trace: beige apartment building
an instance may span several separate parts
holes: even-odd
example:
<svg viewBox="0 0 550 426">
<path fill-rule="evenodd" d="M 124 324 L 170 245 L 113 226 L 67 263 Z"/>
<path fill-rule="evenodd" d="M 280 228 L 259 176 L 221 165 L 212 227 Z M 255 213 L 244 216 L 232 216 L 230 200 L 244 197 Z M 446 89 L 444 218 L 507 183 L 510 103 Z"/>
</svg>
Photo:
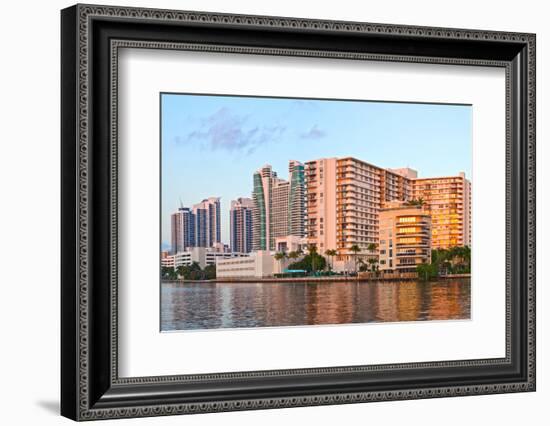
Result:
<svg viewBox="0 0 550 426">
<path fill-rule="evenodd" d="M 431 239 L 432 231 L 430 214 L 421 206 L 413 206 L 401 201 L 387 202 L 380 210 L 379 221 L 379 239 L 378 243 L 379 259 L 379 271 L 415 272 L 417 265 L 431 262 Z"/>
<path fill-rule="evenodd" d="M 353 257 L 349 247 L 356 245 L 361 249 L 359 256 L 367 256 L 372 253 L 368 250 L 369 243 L 379 244 L 379 212 L 388 202 L 409 200 L 421 198 L 425 201 L 424 209 L 432 218 L 432 239 L 431 243 L 434 248 L 444 248 L 455 245 L 471 245 L 471 228 L 470 183 L 462 173 L 458 176 L 452 177 L 419 179 L 415 170 L 409 168 L 393 169 L 384 169 L 351 157 L 343 158 L 325 158 L 305 162 L 306 218 L 307 244 L 315 245 L 320 253 L 324 253 L 327 249 L 337 249 L 338 255 L 337 260 L 348 260 Z"/>
<path fill-rule="evenodd" d="M 457 176 L 415 179 L 413 182 L 414 186 L 414 199 L 423 199 L 425 208 L 429 213 L 432 219 L 432 247 L 437 248 L 447 248 L 455 246 L 471 246 L 471 184 L 462 172 Z"/>
<path fill-rule="evenodd" d="M 406 173 L 383 169 L 355 158 L 347 157 L 345 158 L 329 158 L 310 161 L 305 164 L 306 195 L 306 226 L 308 243 L 316 246 L 319 252 L 323 253 L 328 249 L 336 249 L 340 260 L 351 257 L 352 253 L 349 249 L 354 245 L 359 246 L 362 254 L 368 255 L 368 247 L 370 243 L 378 244 L 378 217 L 380 208 L 385 202 L 393 200 L 404 200 L 412 198 L 412 188 L 411 179 L 405 176 Z M 412 169 L 401 169 L 414 173 Z"/>
</svg>

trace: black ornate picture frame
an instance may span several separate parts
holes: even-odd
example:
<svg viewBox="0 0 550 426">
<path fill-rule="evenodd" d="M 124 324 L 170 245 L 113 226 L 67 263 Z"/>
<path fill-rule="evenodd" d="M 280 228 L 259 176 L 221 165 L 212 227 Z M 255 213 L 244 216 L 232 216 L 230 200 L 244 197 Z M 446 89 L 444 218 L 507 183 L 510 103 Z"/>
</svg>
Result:
<svg viewBox="0 0 550 426">
<path fill-rule="evenodd" d="M 62 179 L 61 388 L 61 414 L 75 420 L 85 420 L 258 409 L 529 391 L 535 391 L 535 34 L 253 16 L 85 5 L 76 5 L 61 11 L 62 97 Z M 124 378 L 118 377 L 117 276 L 117 84 L 117 54 L 120 47 L 248 53 L 278 56 L 290 55 L 326 58 L 503 67 L 506 71 L 506 230 L 506 354 L 505 358 L 421 363 L 354 366 L 328 366 L 321 368 L 172 376 Z"/>
</svg>

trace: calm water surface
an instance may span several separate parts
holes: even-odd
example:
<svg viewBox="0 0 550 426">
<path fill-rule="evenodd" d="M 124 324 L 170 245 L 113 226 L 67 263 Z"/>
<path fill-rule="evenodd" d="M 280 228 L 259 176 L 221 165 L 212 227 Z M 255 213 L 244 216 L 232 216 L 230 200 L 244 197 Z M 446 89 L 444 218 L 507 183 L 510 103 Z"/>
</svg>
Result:
<svg viewBox="0 0 550 426">
<path fill-rule="evenodd" d="M 161 331 L 201 329 L 284 326 L 407 321 L 470 319 L 470 279 L 461 279 L 436 282 L 325 282 L 305 283 L 301 282 L 267 283 L 189 283 L 179 284 L 161 283 Z"/>
</svg>

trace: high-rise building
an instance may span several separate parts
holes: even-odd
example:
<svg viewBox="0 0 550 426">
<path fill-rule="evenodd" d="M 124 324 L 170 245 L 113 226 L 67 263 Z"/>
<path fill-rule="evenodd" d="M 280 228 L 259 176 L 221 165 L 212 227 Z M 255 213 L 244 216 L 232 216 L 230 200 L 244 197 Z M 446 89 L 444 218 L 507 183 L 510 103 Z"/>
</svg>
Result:
<svg viewBox="0 0 550 426">
<path fill-rule="evenodd" d="M 184 251 L 189 247 L 195 246 L 195 218 L 193 212 L 188 208 L 181 206 L 176 213 L 171 214 L 171 253 L 174 254 Z"/>
<path fill-rule="evenodd" d="M 200 247 L 213 247 L 215 243 L 221 242 L 221 218 L 220 197 L 211 197 L 201 201 L 200 203 L 194 205 L 192 210 L 195 220 L 195 246 Z"/>
<path fill-rule="evenodd" d="M 337 200 L 337 158 L 327 158 L 306 162 L 305 167 L 306 195 L 306 231 L 308 244 L 315 246 L 320 253 L 324 253 L 328 249 L 334 249 L 341 248 L 337 239 L 337 205 L 339 204 Z"/>
<path fill-rule="evenodd" d="M 289 201 L 289 194 L 290 186 L 288 181 L 276 178 L 272 182 L 271 205 L 270 223 L 271 227 L 270 232 L 270 249 L 274 249 L 274 242 L 275 238 L 288 235 L 289 229 L 289 212 L 290 208 Z"/>
<path fill-rule="evenodd" d="M 379 219 L 379 239 L 378 243 L 379 267 L 381 271 L 390 270 L 402 272 L 414 272 L 417 265 L 431 262 L 431 218 L 428 212 L 420 205 L 411 205 L 401 201 L 387 202 L 380 210 Z"/>
<path fill-rule="evenodd" d="M 303 236 L 305 232 L 304 225 L 305 216 L 304 185 L 304 169 L 302 164 L 292 160 L 289 164 L 289 182 L 279 178 L 270 165 L 266 165 L 254 173 L 252 198 L 253 202 L 253 250 L 275 250 L 275 238 L 291 235 Z"/>
<path fill-rule="evenodd" d="M 292 159 L 289 163 L 289 190 L 288 213 L 288 230 L 287 235 L 301 237 L 305 237 L 305 222 L 306 218 L 305 213 L 305 169 L 303 164 Z"/>
<path fill-rule="evenodd" d="M 253 201 L 249 198 L 239 198 L 236 200 L 232 200 L 230 210 L 230 247 L 232 252 L 250 253 L 252 249 L 252 219 Z"/>
<path fill-rule="evenodd" d="M 253 251 L 264 250 L 268 250 L 270 246 L 270 222 L 272 182 L 276 178 L 276 174 L 270 165 L 266 165 L 253 174 L 253 189 L 252 193 L 253 205 Z"/>
<path fill-rule="evenodd" d="M 446 248 L 452 246 L 471 245 L 471 221 L 470 184 L 463 174 L 453 177 L 419 179 L 415 170 L 409 168 L 393 169 L 384 169 L 354 158 L 345 158 L 325 158 L 306 162 L 305 167 L 306 211 L 306 230 L 308 244 L 316 245 L 318 252 L 324 252 L 328 249 L 337 249 L 340 259 L 352 256 L 350 246 L 357 245 L 364 256 L 369 254 L 369 244 L 378 244 L 379 234 L 379 219 L 380 209 L 388 202 L 410 200 L 420 198 L 424 199 L 426 211 L 432 216 L 432 247 L 437 248 Z"/>
<path fill-rule="evenodd" d="M 426 208 L 432 217 L 432 247 L 437 248 L 447 248 L 455 246 L 471 246 L 471 184 L 463 172 L 456 176 L 414 179 L 414 198 L 423 200 Z"/>
<path fill-rule="evenodd" d="M 356 244 L 364 255 L 369 254 L 368 248 L 370 244 L 377 244 L 379 234 L 378 223 L 379 209 L 388 201 L 409 199 L 412 195 L 411 179 L 405 176 L 403 170 L 398 171 L 386 170 L 354 158 L 326 158 L 307 162 L 305 166 L 306 188 L 306 210 L 307 214 L 306 227 L 308 243 L 316 246 L 319 252 L 324 252 L 329 249 L 337 249 L 340 258 L 346 258 L 353 254 L 349 249 Z M 415 173 L 410 168 L 409 173 Z"/>
</svg>

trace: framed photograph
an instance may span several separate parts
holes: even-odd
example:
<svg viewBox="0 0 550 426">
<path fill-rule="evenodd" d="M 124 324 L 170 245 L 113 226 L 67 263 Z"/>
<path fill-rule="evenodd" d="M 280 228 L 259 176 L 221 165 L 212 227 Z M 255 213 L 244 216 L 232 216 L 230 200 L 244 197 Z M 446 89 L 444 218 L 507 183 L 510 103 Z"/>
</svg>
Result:
<svg viewBox="0 0 550 426">
<path fill-rule="evenodd" d="M 150 416 L 529 391 L 535 391 L 535 34 L 517 33 L 84 5 L 77 5 L 61 11 L 62 85 L 62 370 L 61 413 L 76 420 Z"/>
</svg>

